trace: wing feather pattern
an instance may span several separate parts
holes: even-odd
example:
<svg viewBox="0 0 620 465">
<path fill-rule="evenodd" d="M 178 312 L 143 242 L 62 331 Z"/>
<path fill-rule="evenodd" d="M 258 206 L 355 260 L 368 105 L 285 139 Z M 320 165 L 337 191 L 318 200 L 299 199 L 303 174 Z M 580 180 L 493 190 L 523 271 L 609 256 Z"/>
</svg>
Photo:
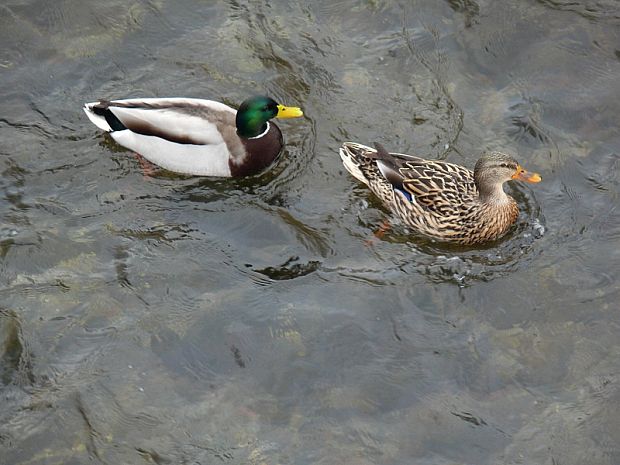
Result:
<svg viewBox="0 0 620 465">
<path fill-rule="evenodd" d="M 150 161 L 169 170 L 183 173 L 216 176 L 230 176 L 229 158 L 242 159 L 246 154 L 245 149 L 236 134 L 235 117 L 237 112 L 223 103 L 202 99 L 176 98 L 152 98 L 150 99 L 132 99 L 109 101 L 104 100 L 85 104 L 84 110 L 91 121 L 100 128 L 111 133 L 112 137 L 122 145 L 142 155 Z"/>
</svg>

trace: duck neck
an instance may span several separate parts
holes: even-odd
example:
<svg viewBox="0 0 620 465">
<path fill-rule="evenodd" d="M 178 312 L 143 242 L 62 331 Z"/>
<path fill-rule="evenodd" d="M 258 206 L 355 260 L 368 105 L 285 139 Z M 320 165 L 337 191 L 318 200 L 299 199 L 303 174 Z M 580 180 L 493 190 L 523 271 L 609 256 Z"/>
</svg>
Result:
<svg viewBox="0 0 620 465">
<path fill-rule="evenodd" d="M 494 184 L 480 183 L 476 182 L 476 186 L 477 186 L 481 203 L 502 204 L 509 203 L 510 199 L 503 189 L 503 183 L 492 183 Z"/>
<path fill-rule="evenodd" d="M 239 111 L 236 116 L 236 120 L 237 134 L 241 137 L 246 139 L 260 136 L 268 130 L 268 122 L 258 116 L 256 112 L 245 111 L 243 112 Z"/>
<path fill-rule="evenodd" d="M 269 123 L 265 123 L 260 126 L 249 128 L 237 128 L 237 134 L 241 137 L 247 139 L 257 138 L 262 136 L 268 131 L 269 127 Z"/>
</svg>

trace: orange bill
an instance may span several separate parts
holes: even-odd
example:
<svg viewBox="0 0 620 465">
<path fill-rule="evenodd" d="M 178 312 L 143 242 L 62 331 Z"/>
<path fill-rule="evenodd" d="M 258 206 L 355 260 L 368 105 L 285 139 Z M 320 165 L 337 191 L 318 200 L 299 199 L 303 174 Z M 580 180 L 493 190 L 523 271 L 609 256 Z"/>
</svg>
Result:
<svg viewBox="0 0 620 465">
<path fill-rule="evenodd" d="M 513 175 L 512 174 L 512 179 L 533 183 L 537 183 L 542 180 L 541 176 L 537 173 L 528 172 L 519 165 L 518 165 L 517 169 Z"/>
</svg>

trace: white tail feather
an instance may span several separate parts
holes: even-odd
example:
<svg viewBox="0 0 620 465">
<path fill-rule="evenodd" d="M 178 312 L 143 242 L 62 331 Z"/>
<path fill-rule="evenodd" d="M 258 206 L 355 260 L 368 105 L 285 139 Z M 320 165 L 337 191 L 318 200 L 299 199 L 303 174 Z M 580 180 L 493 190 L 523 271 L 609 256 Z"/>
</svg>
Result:
<svg viewBox="0 0 620 465">
<path fill-rule="evenodd" d="M 93 112 L 92 107 L 99 102 L 91 102 L 84 105 L 83 109 L 90 121 L 94 124 L 99 128 L 107 132 L 111 132 L 112 128 L 109 125 L 104 117 L 96 114 Z"/>
</svg>

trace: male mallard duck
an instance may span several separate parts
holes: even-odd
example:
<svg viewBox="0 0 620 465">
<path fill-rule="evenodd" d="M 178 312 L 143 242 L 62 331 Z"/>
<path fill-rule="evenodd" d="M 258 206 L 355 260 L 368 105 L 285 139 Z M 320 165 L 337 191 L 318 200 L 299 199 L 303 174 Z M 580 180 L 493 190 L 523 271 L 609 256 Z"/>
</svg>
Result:
<svg viewBox="0 0 620 465">
<path fill-rule="evenodd" d="M 247 176 L 260 172 L 272 163 L 280 153 L 283 143 L 281 131 L 275 124 L 268 122 L 273 118 L 293 118 L 303 116 L 303 112 L 297 107 L 286 107 L 265 96 L 257 96 L 245 100 L 237 111 L 223 103 L 201 99 L 179 98 L 150 98 L 107 101 L 103 100 L 85 104 L 84 110 L 89 119 L 98 127 L 108 132 L 117 143 L 136 152 L 151 162 L 170 171 L 184 174 L 227 177 Z"/>
<path fill-rule="evenodd" d="M 434 239 L 462 244 L 472 244 L 493 240 L 503 236 L 518 217 L 518 207 L 514 199 L 505 193 L 502 186 L 504 182 L 515 179 L 535 183 L 541 181 L 539 174 L 526 172 L 511 156 L 500 152 L 492 152 L 484 155 L 477 162 L 473 171 L 461 166 L 441 161 L 428 160 L 405 154 L 389 153 L 379 144 L 375 144 L 376 150 L 357 143 L 345 142 L 339 150 L 344 166 L 354 177 L 363 182 L 410 227 L 423 234 Z"/>
</svg>

